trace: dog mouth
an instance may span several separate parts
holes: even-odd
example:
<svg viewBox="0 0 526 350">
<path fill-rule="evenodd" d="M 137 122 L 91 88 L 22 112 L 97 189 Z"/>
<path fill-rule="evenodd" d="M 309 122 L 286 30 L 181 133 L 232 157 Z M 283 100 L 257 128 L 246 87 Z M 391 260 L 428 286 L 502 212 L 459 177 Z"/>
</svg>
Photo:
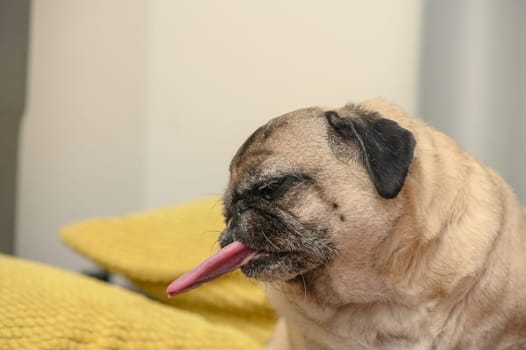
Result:
<svg viewBox="0 0 526 350">
<path fill-rule="evenodd" d="M 286 281 L 307 270 L 314 268 L 314 264 L 310 264 L 306 263 L 306 257 L 303 253 L 294 251 L 280 252 L 268 252 L 264 251 L 261 252 L 241 267 L 240 268 L 243 274 L 248 277 L 267 282 L 272 282 L 278 280 Z"/>
<path fill-rule="evenodd" d="M 254 275 L 257 271 L 277 265 L 279 260 L 283 259 L 288 253 L 272 253 L 265 251 L 256 250 L 238 241 L 235 241 L 227 245 L 193 269 L 187 272 L 174 281 L 168 286 L 167 291 L 168 296 L 172 297 L 198 287 L 207 282 L 214 280 L 239 268 L 248 276 Z"/>
<path fill-rule="evenodd" d="M 305 224 L 301 224 L 292 218 L 276 220 L 275 215 L 263 222 L 261 214 L 254 217 L 246 214 L 242 221 L 233 228 L 226 229 L 220 236 L 220 244 L 222 248 L 217 253 L 205 260 L 195 268 L 182 275 L 170 284 L 167 289 L 168 298 L 196 288 L 240 268 L 242 273 L 246 276 L 264 282 L 289 281 L 302 274 L 329 262 L 337 256 L 337 251 L 323 229 L 318 227 L 312 228 Z M 267 233 L 263 233 L 266 227 Z"/>
</svg>

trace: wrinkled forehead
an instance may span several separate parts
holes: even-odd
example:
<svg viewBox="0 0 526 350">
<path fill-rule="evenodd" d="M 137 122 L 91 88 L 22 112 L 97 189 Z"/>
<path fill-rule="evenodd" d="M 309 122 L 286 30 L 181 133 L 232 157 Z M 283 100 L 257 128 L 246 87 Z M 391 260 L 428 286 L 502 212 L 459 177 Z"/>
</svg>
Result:
<svg viewBox="0 0 526 350">
<path fill-rule="evenodd" d="M 237 178 L 243 174 L 248 175 L 254 172 L 260 172 L 263 167 L 266 173 L 275 171 L 274 167 L 279 168 L 286 172 L 287 167 L 293 167 L 292 160 L 298 158 L 309 158 L 309 153 L 315 153 L 322 144 L 326 144 L 326 122 L 324 116 L 324 109 L 316 107 L 295 111 L 273 119 L 256 130 L 242 145 L 231 162 L 230 169 L 232 177 Z M 296 157 L 301 151 L 302 157 Z"/>
</svg>

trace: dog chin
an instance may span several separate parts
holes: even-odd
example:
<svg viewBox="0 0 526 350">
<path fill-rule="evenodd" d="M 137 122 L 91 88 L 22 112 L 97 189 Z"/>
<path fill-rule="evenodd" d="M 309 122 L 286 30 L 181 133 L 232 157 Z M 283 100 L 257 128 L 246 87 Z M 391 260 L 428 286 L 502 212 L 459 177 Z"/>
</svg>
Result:
<svg viewBox="0 0 526 350">
<path fill-rule="evenodd" d="M 318 267 L 321 264 L 309 264 L 303 253 L 295 252 L 281 252 L 279 253 L 264 253 L 259 255 L 241 268 L 242 273 L 246 276 L 263 282 L 267 282 L 286 281 L 291 280 L 300 275 Z"/>
</svg>

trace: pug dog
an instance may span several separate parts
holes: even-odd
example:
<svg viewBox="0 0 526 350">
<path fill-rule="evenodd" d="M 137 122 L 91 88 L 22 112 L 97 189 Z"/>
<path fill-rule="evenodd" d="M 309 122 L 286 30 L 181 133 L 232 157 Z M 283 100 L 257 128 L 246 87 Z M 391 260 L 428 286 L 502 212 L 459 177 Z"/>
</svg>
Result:
<svg viewBox="0 0 526 350">
<path fill-rule="evenodd" d="M 526 212 L 510 188 L 498 174 L 464 151 L 448 136 L 409 116 L 401 109 L 382 100 L 373 100 L 336 109 L 318 107 L 302 109 L 277 117 L 255 131 L 235 154 L 230 166 L 231 177 L 224 198 L 224 213 L 227 225 L 219 239 L 224 251 L 211 261 L 206 271 L 179 286 L 179 290 L 187 290 L 238 267 L 247 276 L 263 282 L 270 301 L 280 317 L 268 349 L 331 349 L 360 350 L 371 349 L 496 350 L 526 349 Z"/>
</svg>

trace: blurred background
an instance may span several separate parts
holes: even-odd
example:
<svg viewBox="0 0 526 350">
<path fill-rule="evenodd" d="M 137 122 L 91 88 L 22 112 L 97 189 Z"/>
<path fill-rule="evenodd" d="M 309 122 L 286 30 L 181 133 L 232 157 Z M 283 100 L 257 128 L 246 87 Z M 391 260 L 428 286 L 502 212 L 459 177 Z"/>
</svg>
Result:
<svg viewBox="0 0 526 350">
<path fill-rule="evenodd" d="M 87 218 L 114 216 L 172 205 L 201 196 L 222 193 L 227 181 L 229 160 L 247 135 L 270 118 L 307 105 L 337 106 L 381 95 L 457 139 L 466 149 L 499 171 L 526 204 L 526 21 L 526 1 L 516 0 L 375 1 L 361 0 L 331 1 L 163 0 L 0 0 L 0 251 L 74 270 L 86 269 L 92 265 L 59 242 L 57 233 L 61 226 Z"/>
</svg>

